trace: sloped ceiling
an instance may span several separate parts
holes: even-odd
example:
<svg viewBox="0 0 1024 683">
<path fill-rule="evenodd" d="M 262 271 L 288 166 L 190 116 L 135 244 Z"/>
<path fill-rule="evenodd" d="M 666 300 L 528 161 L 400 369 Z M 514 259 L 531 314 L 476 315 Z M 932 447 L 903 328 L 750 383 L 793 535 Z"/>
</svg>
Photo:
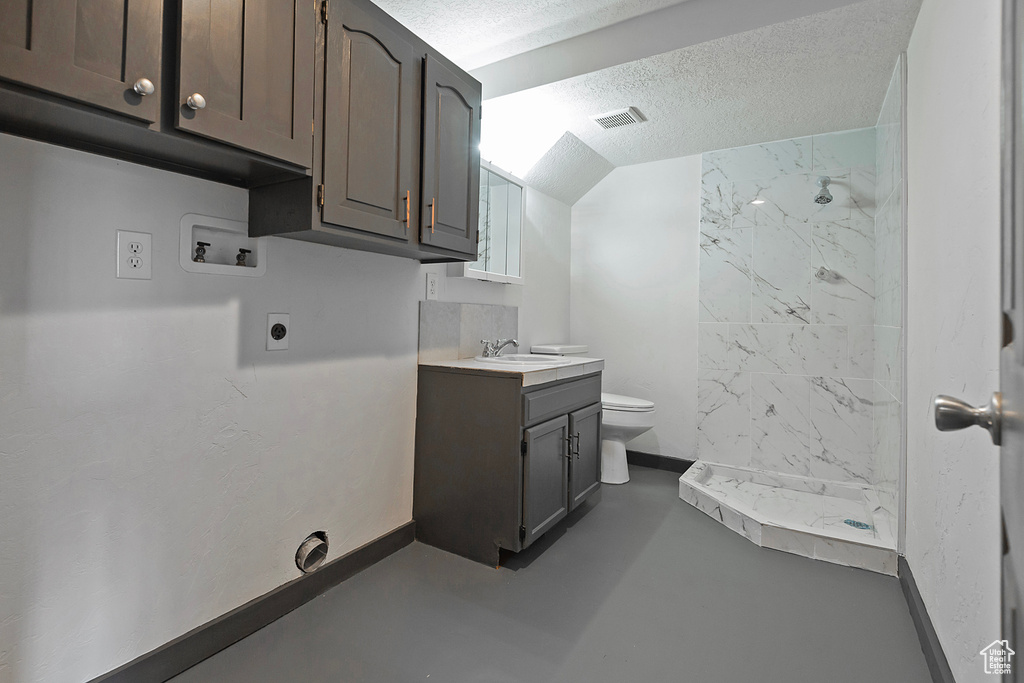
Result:
<svg viewBox="0 0 1024 683">
<path fill-rule="evenodd" d="M 526 175 L 524 179 L 527 184 L 571 206 L 581 198 L 604 177 L 613 170 L 614 165 L 591 148 L 570 132 L 566 132 L 534 166 Z"/>
</svg>

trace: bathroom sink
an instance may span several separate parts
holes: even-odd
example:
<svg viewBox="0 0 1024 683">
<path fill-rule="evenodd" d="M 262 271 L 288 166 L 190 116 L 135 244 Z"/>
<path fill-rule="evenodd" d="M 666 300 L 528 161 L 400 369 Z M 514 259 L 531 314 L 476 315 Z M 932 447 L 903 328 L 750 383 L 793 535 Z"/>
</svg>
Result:
<svg viewBox="0 0 1024 683">
<path fill-rule="evenodd" d="M 572 362 L 570 358 L 558 356 L 539 354 L 509 354 L 496 357 L 489 357 L 477 356 L 475 360 L 485 363 L 492 363 L 500 365 L 526 367 L 539 365 L 556 366 L 566 365 Z"/>
</svg>

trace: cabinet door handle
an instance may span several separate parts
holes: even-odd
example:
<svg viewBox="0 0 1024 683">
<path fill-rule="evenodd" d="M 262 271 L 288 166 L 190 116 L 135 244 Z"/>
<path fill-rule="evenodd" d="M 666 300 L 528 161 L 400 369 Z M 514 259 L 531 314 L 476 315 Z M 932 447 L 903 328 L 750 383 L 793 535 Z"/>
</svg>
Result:
<svg viewBox="0 0 1024 683">
<path fill-rule="evenodd" d="M 579 460 L 580 458 L 580 433 L 578 432 L 574 434 L 575 442 L 575 451 L 576 459 Z"/>
<path fill-rule="evenodd" d="M 147 78 L 143 77 L 138 79 L 133 86 L 133 91 L 141 96 L 145 96 L 153 94 L 155 91 L 155 85 Z"/>
<path fill-rule="evenodd" d="M 436 198 L 432 198 L 432 200 L 429 205 L 431 209 L 431 215 L 430 230 L 432 234 L 434 233 L 435 217 L 435 208 Z"/>
<path fill-rule="evenodd" d="M 193 110 L 200 110 L 206 108 L 206 100 L 200 93 L 196 92 L 186 98 L 186 105 Z"/>
<path fill-rule="evenodd" d="M 573 456 L 573 434 L 568 434 L 565 439 L 567 443 L 567 447 L 565 456 L 571 461 Z"/>
<path fill-rule="evenodd" d="M 410 195 L 410 191 L 407 190 L 405 198 L 406 208 L 406 216 L 404 222 L 407 231 L 410 225 L 411 208 Z"/>
</svg>

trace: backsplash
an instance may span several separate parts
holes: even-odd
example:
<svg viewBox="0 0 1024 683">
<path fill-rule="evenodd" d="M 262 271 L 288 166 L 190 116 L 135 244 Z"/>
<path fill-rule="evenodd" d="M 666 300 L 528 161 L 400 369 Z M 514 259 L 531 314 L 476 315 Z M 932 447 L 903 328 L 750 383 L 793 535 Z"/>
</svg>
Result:
<svg viewBox="0 0 1024 683">
<path fill-rule="evenodd" d="M 427 362 L 471 358 L 482 354 L 481 339 L 518 338 L 518 307 L 510 306 L 430 301 L 420 301 L 419 326 L 419 362 Z"/>
<path fill-rule="evenodd" d="M 839 481 L 874 482 L 873 398 L 875 291 L 875 128 L 868 128 L 717 151 L 703 155 L 699 290 L 698 455 L 702 460 Z M 832 202 L 822 205 L 814 202 L 819 176 L 829 176 Z"/>
</svg>

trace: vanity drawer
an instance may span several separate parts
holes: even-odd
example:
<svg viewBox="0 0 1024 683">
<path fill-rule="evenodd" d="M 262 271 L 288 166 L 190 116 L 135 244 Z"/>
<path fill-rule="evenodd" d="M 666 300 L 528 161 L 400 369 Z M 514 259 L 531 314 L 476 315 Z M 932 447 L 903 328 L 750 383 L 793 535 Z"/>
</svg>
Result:
<svg viewBox="0 0 1024 683">
<path fill-rule="evenodd" d="M 601 402 L 601 375 L 598 374 L 547 388 L 539 389 L 523 395 L 523 425 L 529 426 L 538 422 L 567 413 L 577 408 Z"/>
</svg>

